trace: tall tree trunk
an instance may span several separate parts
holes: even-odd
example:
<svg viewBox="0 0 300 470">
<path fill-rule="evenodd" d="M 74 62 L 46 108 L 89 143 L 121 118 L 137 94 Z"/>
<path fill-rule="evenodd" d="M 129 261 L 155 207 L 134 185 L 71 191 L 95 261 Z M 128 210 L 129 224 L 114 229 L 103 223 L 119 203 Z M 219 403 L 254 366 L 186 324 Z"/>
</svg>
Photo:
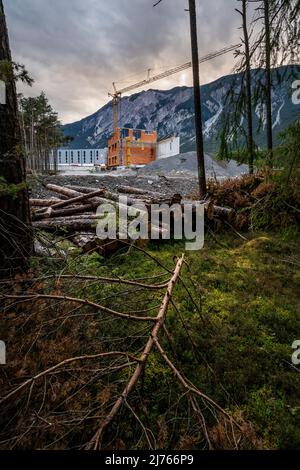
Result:
<svg viewBox="0 0 300 470">
<path fill-rule="evenodd" d="M 249 168 L 250 174 L 253 174 L 254 158 L 253 128 L 252 105 L 252 99 L 251 76 L 251 67 L 250 50 L 248 30 L 247 21 L 247 0 L 242 0 L 243 6 L 242 10 L 243 26 L 244 40 L 245 48 L 246 70 L 246 93 L 247 121 L 247 129 L 248 151 L 248 158 Z"/>
<path fill-rule="evenodd" d="M 201 103 L 201 94 L 200 87 L 199 66 L 198 44 L 197 35 L 197 30 L 196 11 L 195 0 L 189 0 L 190 23 L 191 33 L 192 56 L 193 74 L 195 116 L 196 145 L 197 149 L 198 173 L 200 198 L 205 198 L 207 191 L 205 169 L 204 149 L 203 140 L 202 122 Z"/>
<path fill-rule="evenodd" d="M 269 166 L 272 167 L 273 161 L 273 140 L 272 117 L 272 109 L 271 86 L 271 44 L 270 21 L 270 0 L 264 0 L 264 12 L 265 34 L 265 80 L 266 102 L 266 113 L 267 135 L 268 161 Z"/>
<path fill-rule="evenodd" d="M 0 104 L 0 221 L 0 277 L 7 277 L 14 273 L 17 269 L 25 267 L 26 262 L 32 251 L 32 237 L 30 227 L 30 214 L 28 194 L 26 183 L 26 178 L 25 159 L 21 149 L 21 140 L 19 124 L 16 91 L 14 79 L 6 79 L 6 104 Z M 7 61 L 11 62 L 11 57 L 8 38 L 8 35 L 2 0 L 0 0 L 0 61 Z"/>
</svg>

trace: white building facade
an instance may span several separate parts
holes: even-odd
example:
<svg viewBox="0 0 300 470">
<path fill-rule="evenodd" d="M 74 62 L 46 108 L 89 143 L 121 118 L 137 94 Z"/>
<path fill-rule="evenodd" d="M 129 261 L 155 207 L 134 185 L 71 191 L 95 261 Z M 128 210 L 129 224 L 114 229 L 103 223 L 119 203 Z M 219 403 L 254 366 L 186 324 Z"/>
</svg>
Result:
<svg viewBox="0 0 300 470">
<path fill-rule="evenodd" d="M 100 149 L 75 149 L 59 148 L 50 152 L 50 161 L 51 165 L 54 165 L 55 159 L 58 167 L 92 167 L 96 166 L 107 165 L 108 152 L 108 148 Z M 173 136 L 169 136 L 157 142 L 157 151 L 156 160 L 178 155 L 180 152 L 180 137 Z"/>
<path fill-rule="evenodd" d="M 166 158 L 177 155 L 180 153 L 180 137 L 172 136 L 170 136 L 158 141 L 157 146 L 157 159 L 161 159 Z"/>
<path fill-rule="evenodd" d="M 107 157 L 108 149 L 71 149 L 59 148 L 57 151 L 57 162 L 58 166 L 85 166 L 106 165 L 107 161 Z"/>
</svg>

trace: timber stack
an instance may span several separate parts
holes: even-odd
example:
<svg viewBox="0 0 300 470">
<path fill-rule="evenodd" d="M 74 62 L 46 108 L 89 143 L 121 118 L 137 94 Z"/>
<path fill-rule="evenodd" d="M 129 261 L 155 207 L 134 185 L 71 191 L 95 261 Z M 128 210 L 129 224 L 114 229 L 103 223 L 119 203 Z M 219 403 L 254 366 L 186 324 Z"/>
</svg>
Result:
<svg viewBox="0 0 300 470">
<path fill-rule="evenodd" d="M 80 186 L 63 186 L 48 184 L 44 187 L 49 191 L 55 193 L 55 197 L 48 199 L 31 199 L 30 203 L 33 225 L 34 229 L 51 232 L 56 234 L 67 233 L 70 241 L 84 252 L 90 252 L 97 251 L 106 257 L 132 241 L 121 238 L 102 240 L 96 236 L 96 226 L 101 216 L 97 214 L 98 207 L 105 204 L 107 208 L 111 207 L 116 213 L 122 209 L 137 208 L 135 215 L 146 215 L 148 223 L 148 236 L 146 240 L 137 241 L 144 246 L 154 233 L 157 240 L 172 238 L 174 222 L 176 217 L 184 218 L 184 208 L 186 203 L 196 208 L 195 201 L 189 200 L 184 202 L 180 194 L 174 194 L 170 197 L 156 191 L 144 190 L 135 187 L 119 185 L 114 193 L 104 188 L 95 188 Z M 207 201 L 203 201 L 206 218 L 216 226 L 220 221 L 231 222 L 234 216 L 234 210 L 216 206 Z M 183 209 L 178 216 L 172 212 L 170 220 L 168 224 L 162 221 L 162 217 L 156 217 L 153 221 L 153 206 L 157 207 L 157 211 L 161 213 L 175 204 Z"/>
</svg>

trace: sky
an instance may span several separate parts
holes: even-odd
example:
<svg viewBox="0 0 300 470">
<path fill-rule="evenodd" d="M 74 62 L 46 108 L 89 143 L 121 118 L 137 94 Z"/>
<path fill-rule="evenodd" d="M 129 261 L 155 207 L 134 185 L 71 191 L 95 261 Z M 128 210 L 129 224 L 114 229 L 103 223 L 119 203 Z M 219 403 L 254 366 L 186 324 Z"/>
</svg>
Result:
<svg viewBox="0 0 300 470">
<path fill-rule="evenodd" d="M 149 67 L 153 75 L 191 60 L 190 30 L 189 25 L 188 0 L 163 0 L 157 7 L 153 8 L 154 0 L 4 0 L 11 47 L 14 61 L 24 64 L 35 81 L 32 88 L 19 85 L 19 91 L 28 96 L 36 96 L 43 90 L 64 124 L 79 120 L 93 113 L 109 101 L 108 92 L 112 91 L 112 82 L 116 82 L 118 89 L 133 84 L 146 77 Z M 236 0 L 196 0 L 198 28 L 199 56 L 202 56 L 232 44 L 240 43 L 240 17 L 234 10 L 238 5 Z M 234 65 L 233 53 L 230 53 L 200 65 L 201 83 L 205 84 L 232 72 Z M 168 89 L 177 86 L 190 86 L 192 82 L 192 70 L 188 70 L 154 83 L 147 88 Z"/>
</svg>

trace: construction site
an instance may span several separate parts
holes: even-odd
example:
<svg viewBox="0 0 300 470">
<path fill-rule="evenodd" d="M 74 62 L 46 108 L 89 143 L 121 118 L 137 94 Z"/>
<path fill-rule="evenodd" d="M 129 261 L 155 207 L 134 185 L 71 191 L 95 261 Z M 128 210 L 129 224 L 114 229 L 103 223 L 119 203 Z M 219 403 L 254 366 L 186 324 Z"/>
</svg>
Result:
<svg viewBox="0 0 300 470">
<path fill-rule="evenodd" d="M 123 128 L 117 128 L 108 143 L 108 156 L 107 165 L 108 169 L 115 167 L 129 167 L 133 165 L 135 166 L 146 165 L 156 160 L 157 155 L 156 151 L 157 143 L 157 133 L 143 130 Z"/>
<path fill-rule="evenodd" d="M 113 108 L 113 122 L 114 128 L 112 136 L 108 141 L 108 145 L 107 168 L 110 169 L 119 167 L 144 166 L 156 160 L 158 156 L 161 158 L 178 154 L 181 151 L 172 154 L 158 149 L 157 134 L 157 129 L 131 129 L 122 127 L 122 96 L 127 95 L 135 90 L 146 86 L 189 69 L 193 66 L 191 61 L 175 67 L 174 67 L 151 77 L 151 68 L 148 71 L 147 77 L 143 80 L 119 90 L 115 87 L 117 83 L 113 82 L 113 92 L 108 94 L 112 98 Z M 199 64 L 207 62 L 237 49 L 242 45 L 236 43 L 206 55 L 199 60 Z M 163 141 L 169 136 L 163 136 L 161 140 Z"/>
</svg>

